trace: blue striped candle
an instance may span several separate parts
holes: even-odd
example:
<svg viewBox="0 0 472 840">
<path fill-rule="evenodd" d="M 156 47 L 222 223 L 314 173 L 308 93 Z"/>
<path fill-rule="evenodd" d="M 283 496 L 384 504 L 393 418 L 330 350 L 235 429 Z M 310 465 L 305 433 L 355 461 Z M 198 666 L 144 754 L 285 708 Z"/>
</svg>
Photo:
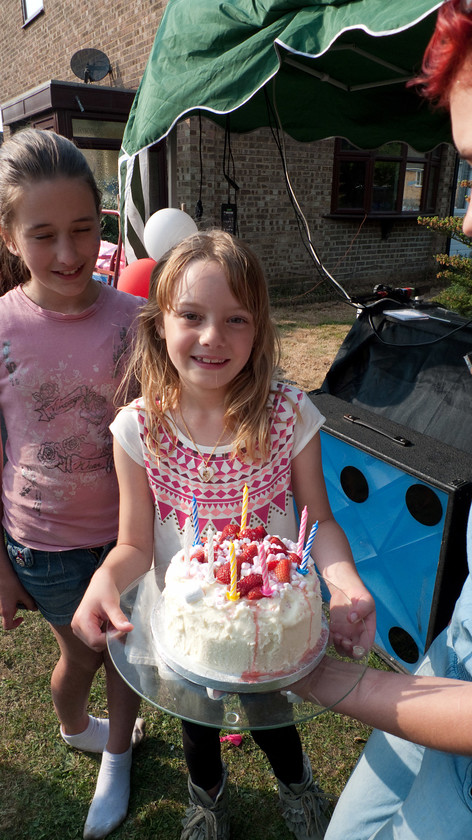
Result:
<svg viewBox="0 0 472 840">
<path fill-rule="evenodd" d="M 201 545 L 200 532 L 198 512 L 197 503 L 195 495 L 193 495 L 192 500 L 192 519 L 194 531 L 194 537 L 193 546 Z"/>
<path fill-rule="evenodd" d="M 306 573 L 308 560 L 310 556 L 311 550 L 316 533 L 318 529 L 318 520 L 313 525 L 310 532 L 308 539 L 303 552 L 303 556 L 301 566 L 299 570 L 303 573 Z"/>
</svg>

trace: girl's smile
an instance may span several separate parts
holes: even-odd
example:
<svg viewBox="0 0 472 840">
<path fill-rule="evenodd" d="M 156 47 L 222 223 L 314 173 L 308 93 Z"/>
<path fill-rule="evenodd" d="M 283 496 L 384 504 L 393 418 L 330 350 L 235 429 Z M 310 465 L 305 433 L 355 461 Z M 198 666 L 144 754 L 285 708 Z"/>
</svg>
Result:
<svg viewBox="0 0 472 840">
<path fill-rule="evenodd" d="M 79 312 L 91 305 L 98 295 L 99 289 L 92 276 L 100 244 L 100 224 L 92 191 L 86 182 L 78 178 L 58 177 L 50 180 L 42 179 L 24 187 L 16 205 L 14 230 L 7 244 L 12 252 L 22 257 L 31 274 L 31 279 L 24 286 L 25 293 L 42 308 L 65 313 Z"/>
<path fill-rule="evenodd" d="M 205 366 L 207 365 L 216 367 L 217 366 L 222 366 L 226 363 L 227 359 L 216 359 L 200 357 L 195 356 L 193 357 L 196 362 Z"/>
<path fill-rule="evenodd" d="M 158 327 L 159 335 L 166 340 L 169 357 L 177 370 L 181 381 L 182 393 L 191 391 L 195 399 L 206 393 L 205 400 L 211 391 L 220 398 L 224 396 L 228 386 L 246 364 L 251 354 L 255 334 L 253 317 L 239 302 L 231 291 L 223 269 L 217 262 L 196 261 L 190 263 L 177 285 L 173 309 L 166 311 Z"/>
</svg>

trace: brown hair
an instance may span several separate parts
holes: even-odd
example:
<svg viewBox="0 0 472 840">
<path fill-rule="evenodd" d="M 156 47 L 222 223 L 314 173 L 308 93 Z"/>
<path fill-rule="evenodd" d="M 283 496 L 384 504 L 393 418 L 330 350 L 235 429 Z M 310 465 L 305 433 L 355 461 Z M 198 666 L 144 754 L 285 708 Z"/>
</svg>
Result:
<svg viewBox="0 0 472 840">
<path fill-rule="evenodd" d="M 243 458 L 246 454 L 251 458 L 267 458 L 270 450 L 270 421 L 268 403 L 271 382 L 279 357 L 279 341 L 275 327 L 270 317 L 267 285 L 262 267 L 255 253 L 242 241 L 218 229 L 190 235 L 157 263 L 152 272 L 148 301 L 140 312 L 137 340 L 127 379 L 136 377 L 141 386 L 145 408 L 148 414 L 149 432 L 148 444 L 156 456 L 160 456 L 158 426 L 163 425 L 170 431 L 164 411 L 178 407 L 180 395 L 179 374 L 168 356 L 166 342 L 159 336 L 156 326 L 162 314 L 173 309 L 175 302 L 175 290 L 187 266 L 194 261 L 215 261 L 222 268 L 232 293 L 238 301 L 253 317 L 255 330 L 254 344 L 248 362 L 231 383 L 225 401 L 225 422 L 228 428 L 234 431 L 233 454 Z"/>
<path fill-rule="evenodd" d="M 82 152 L 68 139 L 51 131 L 29 128 L 16 133 L 0 147 L 0 260 L 1 288 L 3 292 L 29 279 L 29 272 L 21 258 L 10 254 L 3 239 L 2 232 L 12 235 L 15 219 L 15 211 L 17 200 L 23 189 L 32 183 L 62 177 L 81 179 L 90 187 L 98 216 L 101 206 L 101 193 L 97 186 L 92 172 Z"/>
</svg>

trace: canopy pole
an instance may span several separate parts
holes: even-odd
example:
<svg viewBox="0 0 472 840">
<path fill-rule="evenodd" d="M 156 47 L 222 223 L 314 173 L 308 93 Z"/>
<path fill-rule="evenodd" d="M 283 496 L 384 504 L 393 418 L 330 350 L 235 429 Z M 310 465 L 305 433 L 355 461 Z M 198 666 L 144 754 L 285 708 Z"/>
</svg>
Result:
<svg viewBox="0 0 472 840">
<path fill-rule="evenodd" d="M 177 193 L 177 129 L 175 125 L 168 134 L 166 139 L 167 161 L 168 207 L 173 208 L 179 208 Z"/>
<path fill-rule="evenodd" d="M 305 65 L 303 65 L 291 58 L 285 56 L 284 63 L 293 67 L 298 70 L 314 77 L 323 82 L 325 82 L 346 92 L 356 92 L 354 91 L 399 84 L 404 84 L 411 79 L 411 75 L 408 75 L 390 79 L 358 85 L 347 85 L 326 73 L 323 73 Z"/>
</svg>

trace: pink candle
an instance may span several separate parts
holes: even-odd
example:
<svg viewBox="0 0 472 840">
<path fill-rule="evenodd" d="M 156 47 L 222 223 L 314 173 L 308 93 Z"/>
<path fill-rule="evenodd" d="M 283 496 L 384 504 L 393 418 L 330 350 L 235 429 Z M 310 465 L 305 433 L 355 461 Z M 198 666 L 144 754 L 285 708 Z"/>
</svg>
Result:
<svg viewBox="0 0 472 840">
<path fill-rule="evenodd" d="M 272 595 L 272 590 L 269 584 L 267 561 L 265 547 L 263 543 L 259 543 L 258 547 L 258 551 L 259 559 L 261 564 L 261 568 L 263 583 L 262 592 L 265 597 Z"/>
<path fill-rule="evenodd" d="M 228 599 L 236 602 L 239 598 L 239 594 L 237 591 L 237 566 L 235 550 L 233 541 L 229 545 L 230 567 L 230 589 L 227 595 Z"/>
<path fill-rule="evenodd" d="M 303 556 L 303 552 L 305 535 L 308 513 L 306 505 L 303 509 L 300 522 L 300 526 L 296 553 L 301 560 Z"/>
</svg>

